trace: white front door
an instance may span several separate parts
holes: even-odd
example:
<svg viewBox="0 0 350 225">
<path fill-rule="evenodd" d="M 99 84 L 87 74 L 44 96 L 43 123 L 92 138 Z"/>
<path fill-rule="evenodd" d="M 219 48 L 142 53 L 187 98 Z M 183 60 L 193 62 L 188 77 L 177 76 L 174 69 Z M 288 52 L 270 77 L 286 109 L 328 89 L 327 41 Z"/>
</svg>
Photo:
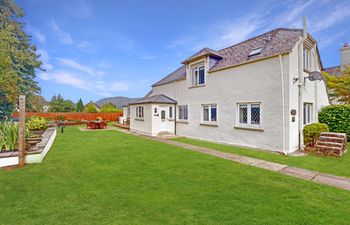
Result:
<svg viewBox="0 0 350 225">
<path fill-rule="evenodd" d="M 167 112 L 166 108 L 161 108 L 160 113 L 160 120 L 161 118 L 160 125 L 160 131 L 163 132 L 168 131 L 167 128 L 167 122 L 166 113 L 167 115 L 166 111 Z"/>
</svg>

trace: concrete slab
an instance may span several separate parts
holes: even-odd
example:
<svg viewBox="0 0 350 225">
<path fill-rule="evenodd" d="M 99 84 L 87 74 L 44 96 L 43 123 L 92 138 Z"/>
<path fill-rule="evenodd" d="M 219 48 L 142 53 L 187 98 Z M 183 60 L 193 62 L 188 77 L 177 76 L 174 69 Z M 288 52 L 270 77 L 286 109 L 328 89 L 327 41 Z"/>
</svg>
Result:
<svg viewBox="0 0 350 225">
<path fill-rule="evenodd" d="M 311 180 L 317 175 L 319 174 L 318 172 L 294 167 L 289 167 L 289 166 L 279 171 L 280 173 L 304 179 Z"/>
<path fill-rule="evenodd" d="M 335 176 L 327 174 L 319 174 L 312 180 L 315 182 L 325 184 L 347 190 L 350 190 L 350 179 L 348 178 Z"/>
<path fill-rule="evenodd" d="M 287 167 L 287 165 L 280 164 L 272 162 L 265 161 L 265 162 L 255 165 L 257 167 L 277 172 Z"/>
<path fill-rule="evenodd" d="M 250 165 L 254 166 L 265 162 L 266 161 L 258 159 L 242 156 L 241 156 L 239 160 L 239 162 Z"/>
</svg>

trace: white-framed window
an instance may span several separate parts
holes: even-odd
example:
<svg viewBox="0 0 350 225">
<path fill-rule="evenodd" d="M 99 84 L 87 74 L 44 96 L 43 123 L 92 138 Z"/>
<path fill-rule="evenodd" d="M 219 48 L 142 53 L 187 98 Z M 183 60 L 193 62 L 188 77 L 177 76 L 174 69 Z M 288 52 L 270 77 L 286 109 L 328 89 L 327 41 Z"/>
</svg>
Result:
<svg viewBox="0 0 350 225">
<path fill-rule="evenodd" d="M 213 122 L 213 123 L 217 122 L 217 105 L 215 104 L 208 104 L 206 105 L 202 105 L 202 122 Z"/>
<path fill-rule="evenodd" d="M 186 105 L 179 105 L 178 108 L 178 119 L 181 120 L 188 120 L 188 106 Z"/>
<path fill-rule="evenodd" d="M 191 71 L 192 77 L 192 86 L 197 86 L 204 85 L 206 81 L 205 80 L 205 68 L 203 64 L 199 64 L 192 67 Z"/>
<path fill-rule="evenodd" d="M 312 123 L 313 117 L 313 104 L 311 103 L 304 103 L 303 112 L 303 124 L 306 125 Z"/>
<path fill-rule="evenodd" d="M 311 50 L 308 48 L 304 47 L 303 52 L 303 66 L 305 70 L 310 70 L 311 68 Z"/>
<path fill-rule="evenodd" d="M 144 107 L 142 106 L 137 106 L 136 109 L 136 118 L 141 119 L 145 118 L 144 117 Z"/>
<path fill-rule="evenodd" d="M 173 119 L 173 106 L 169 106 L 169 119 Z"/>
<path fill-rule="evenodd" d="M 238 124 L 243 125 L 261 126 L 261 103 L 238 103 Z"/>
</svg>

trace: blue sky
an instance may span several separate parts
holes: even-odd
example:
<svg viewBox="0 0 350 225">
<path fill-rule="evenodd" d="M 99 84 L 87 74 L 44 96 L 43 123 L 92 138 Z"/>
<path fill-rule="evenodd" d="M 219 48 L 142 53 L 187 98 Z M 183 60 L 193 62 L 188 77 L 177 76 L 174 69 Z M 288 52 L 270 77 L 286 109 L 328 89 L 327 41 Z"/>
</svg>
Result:
<svg viewBox="0 0 350 225">
<path fill-rule="evenodd" d="M 203 47 L 208 47 L 218 50 L 278 27 L 301 28 L 303 15 L 307 15 L 309 31 L 318 41 L 324 67 L 339 65 L 339 49 L 344 42 L 350 42 L 350 0 L 316 0 L 284 1 L 278 0 L 256 1 L 249 0 L 241 1 L 224 0 L 204 1 L 130 0 L 126 1 L 98 0 L 17 0 L 16 2 L 23 8 L 26 14 L 22 20 L 27 24 L 26 29 L 32 36 L 32 41 L 37 47 L 46 72 L 38 72 L 37 80 L 42 88 L 42 94 L 48 101 L 55 94 L 60 93 L 63 97 L 76 101 L 81 97 L 85 102 L 111 96 L 120 96 L 139 97 L 145 95 L 150 89 L 151 85 L 180 66 L 180 62 Z"/>
</svg>

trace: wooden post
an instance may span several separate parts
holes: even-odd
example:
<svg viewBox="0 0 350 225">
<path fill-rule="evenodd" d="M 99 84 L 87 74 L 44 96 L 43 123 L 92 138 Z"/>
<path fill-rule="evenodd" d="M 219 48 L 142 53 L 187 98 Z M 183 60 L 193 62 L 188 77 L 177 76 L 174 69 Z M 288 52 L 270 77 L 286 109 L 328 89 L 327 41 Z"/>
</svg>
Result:
<svg viewBox="0 0 350 225">
<path fill-rule="evenodd" d="M 24 95 L 20 95 L 19 98 L 19 163 L 18 167 L 23 167 L 25 163 L 25 104 L 26 96 Z"/>
</svg>

